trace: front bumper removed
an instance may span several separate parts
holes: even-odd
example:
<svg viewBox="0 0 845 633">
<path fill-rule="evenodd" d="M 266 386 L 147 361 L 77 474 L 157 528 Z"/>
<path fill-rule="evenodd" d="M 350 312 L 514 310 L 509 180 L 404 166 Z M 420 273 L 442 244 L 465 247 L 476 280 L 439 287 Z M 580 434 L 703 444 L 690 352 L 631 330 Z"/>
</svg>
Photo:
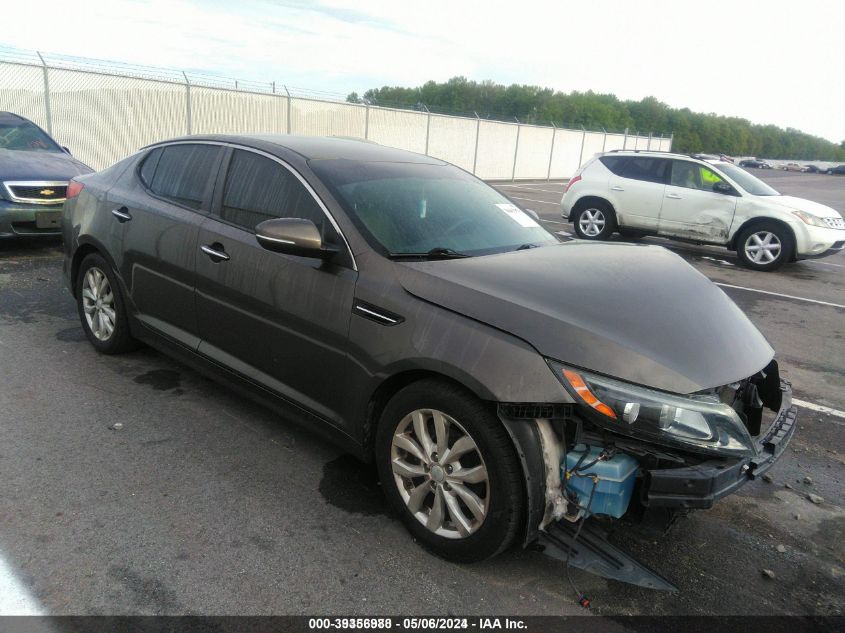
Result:
<svg viewBox="0 0 845 633">
<path fill-rule="evenodd" d="M 750 481 L 764 474 L 782 454 L 792 437 L 797 426 L 797 409 L 792 403 L 791 383 L 781 379 L 782 404 L 771 426 L 759 436 L 757 441 L 758 455 L 731 462 L 724 460 L 710 460 L 693 466 L 671 469 L 650 470 L 646 472 L 643 499 L 643 503 L 648 507 L 699 509 L 710 508 L 714 502 L 732 493 Z"/>
<path fill-rule="evenodd" d="M 757 439 L 757 455 L 736 461 L 712 460 L 688 467 L 645 471 L 644 506 L 683 509 L 711 507 L 715 501 L 735 491 L 745 484 L 766 472 L 784 452 L 797 427 L 797 409 L 792 403 L 791 384 L 785 380 L 780 380 L 781 404 L 772 424 Z M 667 591 L 677 591 L 675 585 L 658 573 L 639 562 L 609 542 L 595 520 L 587 518 L 579 534 L 577 524 L 564 519 L 548 525 L 538 536 L 538 542 L 546 555 L 588 572 L 604 577 L 648 588 Z"/>
</svg>

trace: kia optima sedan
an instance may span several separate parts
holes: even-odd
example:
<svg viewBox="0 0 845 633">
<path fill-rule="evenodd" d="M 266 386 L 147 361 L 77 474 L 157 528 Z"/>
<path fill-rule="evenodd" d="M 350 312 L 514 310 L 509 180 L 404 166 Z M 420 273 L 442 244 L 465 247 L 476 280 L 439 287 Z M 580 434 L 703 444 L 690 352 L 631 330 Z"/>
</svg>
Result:
<svg viewBox="0 0 845 633">
<path fill-rule="evenodd" d="M 126 353 L 142 340 L 337 441 L 345 449 L 376 464 L 385 493 L 412 535 L 433 552 L 455 561 L 475 561 L 542 538 L 553 551 L 564 552 L 573 526 L 642 513 L 644 508 L 706 508 L 771 468 L 796 428 L 789 384 L 780 378 L 770 344 L 721 290 L 673 253 L 659 246 L 559 241 L 510 200 L 470 174 L 441 160 L 365 142 L 337 138 L 215 135 L 188 137 L 155 144 L 103 171 L 72 180 L 64 210 L 65 271 L 88 340 L 102 354 Z"/>
<path fill-rule="evenodd" d="M 22 237 L 56 237 L 61 235 L 62 204 L 65 199 L 67 185 L 70 178 L 93 171 L 88 166 L 72 157 L 66 148 L 62 147 L 37 125 L 21 116 L 7 112 L 0 112 L 0 239 Z"/>
</svg>

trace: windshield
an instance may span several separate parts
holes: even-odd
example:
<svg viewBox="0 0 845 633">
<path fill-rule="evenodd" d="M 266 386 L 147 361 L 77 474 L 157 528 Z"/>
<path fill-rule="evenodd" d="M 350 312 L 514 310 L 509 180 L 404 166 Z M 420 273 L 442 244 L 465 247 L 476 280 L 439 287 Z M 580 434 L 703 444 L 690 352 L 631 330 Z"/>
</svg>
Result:
<svg viewBox="0 0 845 633">
<path fill-rule="evenodd" d="M 357 162 L 331 159 L 309 161 L 311 168 L 333 192 L 346 211 L 374 248 L 386 255 L 418 253 L 425 254 L 437 248 L 472 255 L 479 255 L 513 250 L 530 245 L 540 246 L 559 242 L 529 216 L 492 188 L 454 166 L 407 163 L 377 162 Z"/>
<path fill-rule="evenodd" d="M 727 175 L 737 184 L 750 194 L 761 196 L 771 196 L 780 195 L 780 193 L 762 181 L 741 168 L 731 164 L 723 164 L 721 163 L 717 165 L 718 169 Z"/>
<path fill-rule="evenodd" d="M 38 127 L 27 121 L 10 123 L 0 123 L 0 149 L 19 150 L 62 152 L 61 148 L 46 134 Z"/>
</svg>

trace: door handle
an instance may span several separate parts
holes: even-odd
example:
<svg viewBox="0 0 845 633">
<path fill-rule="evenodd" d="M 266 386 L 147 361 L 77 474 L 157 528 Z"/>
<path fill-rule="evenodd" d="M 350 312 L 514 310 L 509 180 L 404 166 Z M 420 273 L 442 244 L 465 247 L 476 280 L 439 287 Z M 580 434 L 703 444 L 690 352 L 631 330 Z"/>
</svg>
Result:
<svg viewBox="0 0 845 633">
<path fill-rule="evenodd" d="M 674 193 L 670 193 L 666 195 L 666 198 L 675 199 L 681 199 L 683 198 L 679 195 Z"/>
<path fill-rule="evenodd" d="M 624 188 L 619 186 L 614 186 L 610 188 L 612 189 L 610 190 L 617 191 L 624 191 Z"/>
<path fill-rule="evenodd" d="M 125 206 L 118 208 L 111 211 L 112 215 L 121 223 L 123 223 L 132 220 L 132 217 L 129 213 L 127 208 Z"/>
<path fill-rule="evenodd" d="M 222 245 L 218 243 L 215 243 L 210 245 L 202 245 L 201 249 L 214 263 L 218 263 L 222 261 L 227 261 L 231 258 L 226 254 Z"/>
</svg>

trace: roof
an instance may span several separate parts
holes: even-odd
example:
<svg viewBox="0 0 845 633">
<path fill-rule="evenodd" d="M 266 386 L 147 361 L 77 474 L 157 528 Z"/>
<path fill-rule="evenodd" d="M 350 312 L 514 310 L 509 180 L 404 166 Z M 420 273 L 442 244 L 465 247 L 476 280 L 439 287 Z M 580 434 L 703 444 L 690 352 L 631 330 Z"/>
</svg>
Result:
<svg viewBox="0 0 845 633">
<path fill-rule="evenodd" d="M 13 113 L 5 111 L 0 111 L 0 124 L 19 124 L 22 122 L 29 122 L 25 118 Z"/>
<path fill-rule="evenodd" d="M 446 164 L 444 161 L 417 153 L 385 146 L 367 140 L 338 137 L 305 136 L 273 134 L 240 134 L 238 135 L 207 135 L 184 137 L 177 140 L 214 140 L 264 148 L 270 143 L 294 152 L 309 160 L 330 159 L 342 159 L 356 161 L 379 162 L 398 162 L 440 165 Z"/>
</svg>

